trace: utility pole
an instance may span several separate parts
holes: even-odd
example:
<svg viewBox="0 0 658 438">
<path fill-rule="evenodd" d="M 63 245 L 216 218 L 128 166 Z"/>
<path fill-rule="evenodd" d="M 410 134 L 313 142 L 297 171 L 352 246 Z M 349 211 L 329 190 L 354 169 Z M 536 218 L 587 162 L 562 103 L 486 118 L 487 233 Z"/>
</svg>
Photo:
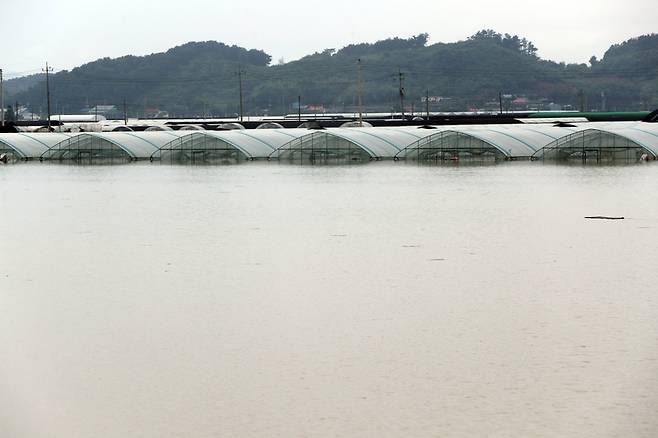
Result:
<svg viewBox="0 0 658 438">
<path fill-rule="evenodd" d="M 46 75 L 46 90 L 47 104 L 47 108 L 48 132 L 50 132 L 51 128 L 51 113 L 50 94 L 49 77 L 49 73 L 54 70 L 50 67 L 49 67 L 47 61 L 46 63 L 46 67 L 44 71 Z"/>
<path fill-rule="evenodd" d="M 583 89 L 581 89 L 578 94 L 580 102 L 580 112 L 585 112 L 586 110 L 586 97 L 585 93 Z"/>
<path fill-rule="evenodd" d="M 239 80 L 239 97 L 240 101 L 239 104 L 240 120 L 242 123 L 243 119 L 243 77 L 246 73 L 239 64 L 237 73 Z"/>
<path fill-rule="evenodd" d="M 299 95 L 298 98 L 298 121 L 301 122 L 301 95 Z"/>
<path fill-rule="evenodd" d="M 127 125 L 127 111 L 126 100 L 124 97 L 123 104 L 123 111 L 124 121 L 124 125 Z"/>
<path fill-rule="evenodd" d="M 429 93 L 429 89 L 427 89 L 426 92 L 426 117 L 429 122 L 430 116 L 430 106 Z"/>
<path fill-rule="evenodd" d="M 4 97 L 4 90 L 3 75 L 3 71 L 4 70 L 0 69 L 0 126 L 4 128 L 5 122 L 5 118 Z"/>
<path fill-rule="evenodd" d="M 400 69 L 398 74 L 399 80 L 399 91 L 400 99 L 401 115 L 403 120 L 405 119 L 404 98 L 405 93 L 404 84 L 404 73 L 402 73 Z"/>
<path fill-rule="evenodd" d="M 502 95 L 502 92 L 499 92 L 499 114 L 502 115 L 503 113 Z"/>
<path fill-rule="evenodd" d="M 359 127 L 363 127 L 363 88 L 362 65 L 360 57 L 357 61 L 358 83 L 358 102 L 359 120 L 358 118 L 359 123 Z"/>
</svg>

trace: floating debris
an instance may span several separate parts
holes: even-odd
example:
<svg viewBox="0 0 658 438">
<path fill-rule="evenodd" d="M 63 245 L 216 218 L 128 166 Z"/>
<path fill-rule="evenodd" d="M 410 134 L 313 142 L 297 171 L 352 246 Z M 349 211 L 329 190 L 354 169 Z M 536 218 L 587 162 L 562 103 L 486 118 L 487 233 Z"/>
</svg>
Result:
<svg viewBox="0 0 658 438">
<path fill-rule="evenodd" d="M 605 220 L 623 220 L 626 218 L 624 217 L 620 217 L 600 216 L 588 216 L 584 218 L 586 219 Z"/>
</svg>

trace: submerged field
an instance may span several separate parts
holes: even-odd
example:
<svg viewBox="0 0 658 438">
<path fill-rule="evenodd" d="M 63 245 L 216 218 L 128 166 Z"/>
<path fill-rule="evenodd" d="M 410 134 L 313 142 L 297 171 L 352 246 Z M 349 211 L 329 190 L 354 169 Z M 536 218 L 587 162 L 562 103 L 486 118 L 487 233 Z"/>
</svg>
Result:
<svg viewBox="0 0 658 438">
<path fill-rule="evenodd" d="M 387 162 L 345 167 L 302 167 L 259 163 L 242 166 L 161 166 L 138 162 L 127 166 L 63 166 L 32 164 L 0 167 L 0 432 L 15 437 L 220 436 L 412 436 L 655 437 L 658 431 L 655 413 L 658 390 L 658 304 L 654 274 L 658 261 L 658 165 L 568 166 L 518 162 L 487 166 L 427 166 Z M 593 215 L 624 216 L 622 221 L 587 221 Z"/>
</svg>

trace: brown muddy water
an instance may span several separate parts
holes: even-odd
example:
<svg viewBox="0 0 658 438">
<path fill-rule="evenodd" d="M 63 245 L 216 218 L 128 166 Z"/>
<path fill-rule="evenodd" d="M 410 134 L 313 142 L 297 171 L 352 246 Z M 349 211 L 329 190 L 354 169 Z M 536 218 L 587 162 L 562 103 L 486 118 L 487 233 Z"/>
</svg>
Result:
<svg viewBox="0 0 658 438">
<path fill-rule="evenodd" d="M 491 166 L 429 167 L 388 163 L 349 167 L 301 167 L 254 163 L 229 167 L 197 167 L 145 165 L 82 167 L 31 164 L 0 167 L 0 436 L 24 438 L 59 437 L 71 438 L 268 436 L 447 437 L 656 437 L 658 428 L 658 165 L 590 167 L 513 163 Z M 625 216 L 623 221 L 585 220 L 594 215 Z"/>
</svg>

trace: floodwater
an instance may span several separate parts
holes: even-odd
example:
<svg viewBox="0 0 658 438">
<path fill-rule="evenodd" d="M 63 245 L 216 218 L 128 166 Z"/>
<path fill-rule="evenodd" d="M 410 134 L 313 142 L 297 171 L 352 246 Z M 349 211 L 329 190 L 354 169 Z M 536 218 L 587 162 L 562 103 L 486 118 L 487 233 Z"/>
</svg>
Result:
<svg viewBox="0 0 658 438">
<path fill-rule="evenodd" d="M 432 167 L 387 163 L 347 167 L 306 167 L 251 163 L 224 167 L 142 165 L 83 167 L 36 164 L 0 166 L 0 436 L 25 438 L 350 436 L 363 437 L 657 437 L 658 431 L 658 166 L 654 164 L 607 167 L 590 167 L 513 163 L 489 166 Z M 625 216 L 623 221 L 585 220 L 592 215 Z"/>
</svg>

